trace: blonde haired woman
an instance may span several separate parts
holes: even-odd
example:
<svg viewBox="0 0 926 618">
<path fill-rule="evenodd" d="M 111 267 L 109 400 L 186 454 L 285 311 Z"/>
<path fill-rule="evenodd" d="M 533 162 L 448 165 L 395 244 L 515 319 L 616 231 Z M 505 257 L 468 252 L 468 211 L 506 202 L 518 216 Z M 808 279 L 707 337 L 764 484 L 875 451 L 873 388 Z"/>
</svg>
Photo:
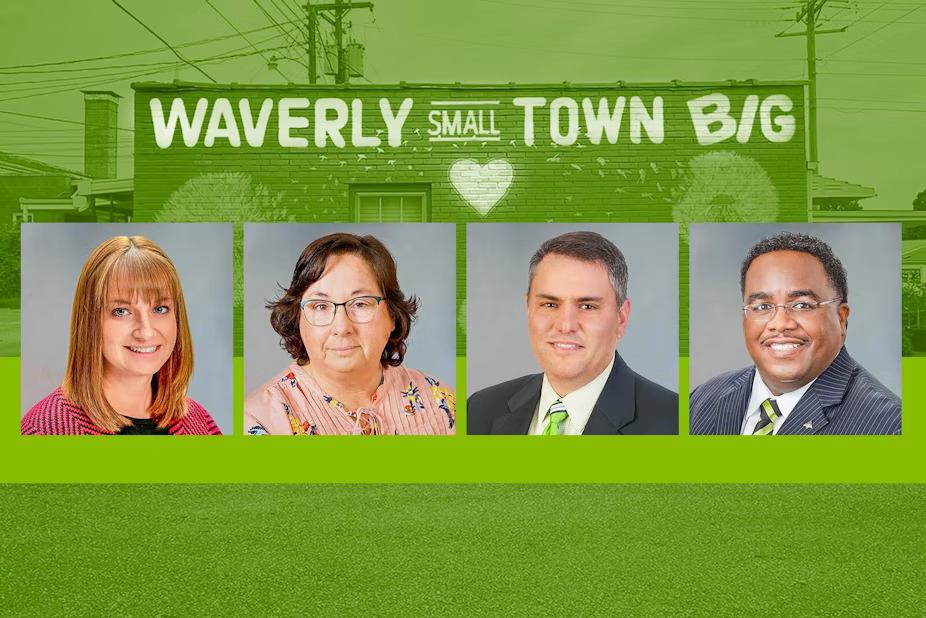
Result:
<svg viewBox="0 0 926 618">
<path fill-rule="evenodd" d="M 180 281 L 173 263 L 158 245 L 141 236 L 120 236 L 105 241 L 92 252 L 84 265 L 77 284 L 72 308 L 68 362 L 62 385 L 36 404 L 22 419 L 21 434 L 71 435 L 76 434 L 221 434 L 219 429 L 207 411 L 186 395 L 193 366 L 192 344 Z"/>
</svg>

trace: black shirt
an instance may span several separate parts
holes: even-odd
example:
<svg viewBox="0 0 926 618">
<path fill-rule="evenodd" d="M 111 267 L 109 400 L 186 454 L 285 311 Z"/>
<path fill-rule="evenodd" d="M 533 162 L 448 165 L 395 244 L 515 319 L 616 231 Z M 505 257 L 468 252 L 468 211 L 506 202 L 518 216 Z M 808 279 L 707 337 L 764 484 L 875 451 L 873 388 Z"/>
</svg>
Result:
<svg viewBox="0 0 926 618">
<path fill-rule="evenodd" d="M 169 435 L 168 428 L 158 428 L 157 421 L 150 418 L 135 418 L 125 417 L 131 424 L 124 427 L 118 432 L 118 435 Z"/>
</svg>

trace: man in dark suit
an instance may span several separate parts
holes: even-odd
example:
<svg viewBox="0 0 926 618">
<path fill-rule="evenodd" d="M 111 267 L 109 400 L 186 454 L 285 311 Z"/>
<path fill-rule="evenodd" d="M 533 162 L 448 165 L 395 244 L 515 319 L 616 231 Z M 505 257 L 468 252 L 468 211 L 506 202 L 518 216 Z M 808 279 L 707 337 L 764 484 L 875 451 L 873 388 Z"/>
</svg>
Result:
<svg viewBox="0 0 926 618">
<path fill-rule="evenodd" d="M 571 232 L 546 241 L 531 259 L 526 300 L 532 350 L 544 373 L 525 376 L 484 389 L 472 395 L 467 401 L 467 430 L 469 434 L 520 434 L 543 435 L 613 434 L 677 434 L 677 395 L 633 372 L 615 350 L 627 327 L 631 304 L 626 294 L 628 274 L 624 256 L 613 243 L 594 232 Z"/>
<path fill-rule="evenodd" d="M 900 399 L 854 361 L 844 347 L 850 312 L 845 268 L 826 243 L 806 234 L 783 233 L 758 242 L 748 253 L 741 268 L 741 289 L 743 296 L 743 329 L 746 347 L 756 366 L 720 375 L 697 387 L 690 396 L 690 433 L 760 435 L 807 434 L 900 434 L 901 412 Z"/>
</svg>

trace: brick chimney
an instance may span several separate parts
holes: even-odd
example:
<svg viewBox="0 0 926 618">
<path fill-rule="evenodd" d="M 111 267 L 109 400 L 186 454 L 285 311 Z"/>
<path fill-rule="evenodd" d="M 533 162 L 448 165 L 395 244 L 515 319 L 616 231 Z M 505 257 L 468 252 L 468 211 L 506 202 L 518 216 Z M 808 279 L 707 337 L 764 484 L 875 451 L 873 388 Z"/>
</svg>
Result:
<svg viewBox="0 0 926 618">
<path fill-rule="evenodd" d="M 84 172 L 93 179 L 108 179 L 117 177 L 118 105 L 119 95 L 111 91 L 95 90 L 84 90 L 85 117 L 84 156 Z"/>
</svg>

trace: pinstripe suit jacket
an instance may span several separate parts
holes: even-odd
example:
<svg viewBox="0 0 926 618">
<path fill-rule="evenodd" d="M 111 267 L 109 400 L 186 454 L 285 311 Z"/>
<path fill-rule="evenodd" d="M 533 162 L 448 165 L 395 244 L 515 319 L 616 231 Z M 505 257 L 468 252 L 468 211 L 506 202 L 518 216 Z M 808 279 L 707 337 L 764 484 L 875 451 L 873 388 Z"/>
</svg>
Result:
<svg viewBox="0 0 926 618">
<path fill-rule="evenodd" d="M 777 434 L 804 434 L 869 435 L 901 434 L 901 400 L 853 360 L 843 346 L 837 357 L 809 388 L 786 419 Z M 725 373 L 697 387 L 690 395 L 690 435 L 728 435 L 739 434 L 751 393 L 755 367 Z"/>
</svg>

